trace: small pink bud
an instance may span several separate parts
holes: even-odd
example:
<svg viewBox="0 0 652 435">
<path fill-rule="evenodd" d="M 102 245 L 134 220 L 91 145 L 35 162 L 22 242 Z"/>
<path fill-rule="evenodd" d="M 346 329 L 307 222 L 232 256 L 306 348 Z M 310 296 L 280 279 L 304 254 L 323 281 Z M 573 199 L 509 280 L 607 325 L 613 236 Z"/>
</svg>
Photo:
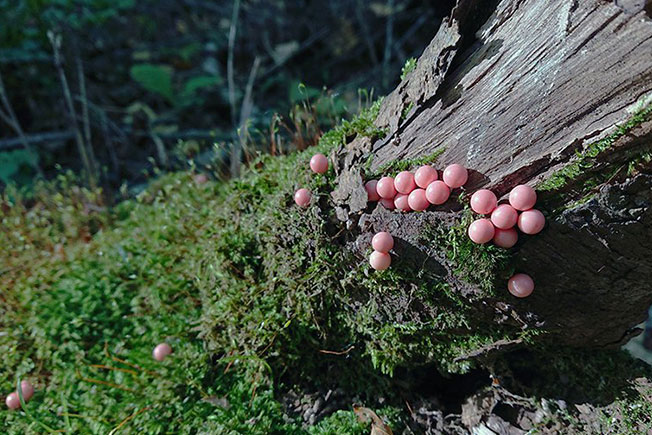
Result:
<svg viewBox="0 0 652 435">
<path fill-rule="evenodd" d="M 401 171 L 396 177 L 394 183 L 397 192 L 404 194 L 408 194 L 412 192 L 416 187 L 415 179 L 413 174 L 408 171 Z"/>
<path fill-rule="evenodd" d="M 202 185 L 208 182 L 208 177 L 207 175 L 203 173 L 199 173 L 199 174 L 194 175 L 193 180 L 194 178 L 194 182 L 198 185 Z"/>
<path fill-rule="evenodd" d="M 381 198 L 380 197 L 377 191 L 377 187 L 378 181 L 376 180 L 370 180 L 365 184 L 365 188 L 368 196 L 368 201 L 377 201 Z"/>
<path fill-rule="evenodd" d="M 328 169 L 328 160 L 326 156 L 320 153 L 313 155 L 310 161 L 310 167 L 313 172 L 321 174 L 325 173 Z"/>
<path fill-rule="evenodd" d="M 158 361 L 163 361 L 166 357 L 172 353 L 172 349 L 170 345 L 166 343 L 161 343 L 156 346 L 153 351 L 153 358 Z"/>
<path fill-rule="evenodd" d="M 311 192 L 307 189 L 303 188 L 299 188 L 295 193 L 294 196 L 294 200 L 297 205 L 304 208 L 309 206 L 310 205 L 311 197 Z"/>
<path fill-rule="evenodd" d="M 494 236 L 493 241 L 495 245 L 507 249 L 513 247 L 517 243 L 518 239 L 518 234 L 515 228 L 504 229 L 496 228 Z"/>
<path fill-rule="evenodd" d="M 396 190 L 394 184 L 394 179 L 391 177 L 382 177 L 378 182 L 376 188 L 378 193 L 381 198 L 388 199 L 393 199 L 396 195 Z"/>
<path fill-rule="evenodd" d="M 531 187 L 526 185 L 518 185 L 512 189 L 509 195 L 509 201 L 512 206 L 517 210 L 521 211 L 525 211 L 533 208 L 536 203 L 537 197 L 535 190 Z"/>
<path fill-rule="evenodd" d="M 408 204 L 411 209 L 417 211 L 423 211 L 427 209 L 430 204 L 426 197 L 426 190 L 419 188 L 412 191 L 408 196 Z"/>
<path fill-rule="evenodd" d="M 418 187 L 425 189 L 433 182 L 438 179 L 438 174 L 436 169 L 429 165 L 424 165 L 417 169 L 414 175 L 415 182 Z"/>
<path fill-rule="evenodd" d="M 386 208 L 390 210 L 394 210 L 395 208 L 394 199 L 389 199 L 381 198 L 379 202 Z"/>
<path fill-rule="evenodd" d="M 471 197 L 470 203 L 472 210 L 479 214 L 490 214 L 496 207 L 497 203 L 497 199 L 494 193 L 486 189 L 482 189 L 475 192 Z"/>
<path fill-rule="evenodd" d="M 426 190 L 426 197 L 428 201 L 434 205 L 440 205 L 445 203 L 448 199 L 450 195 L 450 188 L 442 181 L 438 180 L 429 184 Z"/>
<path fill-rule="evenodd" d="M 395 196 L 394 200 L 394 204 L 396 209 L 406 212 L 411 211 L 411 209 L 409 205 L 408 196 L 408 195 L 400 193 L 399 193 Z"/>
<path fill-rule="evenodd" d="M 470 224 L 468 230 L 468 234 L 472 241 L 478 244 L 483 244 L 488 242 L 492 240 L 495 234 L 495 229 L 493 225 L 489 219 L 479 219 Z"/>
<path fill-rule="evenodd" d="M 393 238 L 390 233 L 386 232 L 378 232 L 372 239 L 372 246 L 374 250 L 383 253 L 387 253 L 393 248 L 394 244 Z"/>
<path fill-rule="evenodd" d="M 545 217 L 539 210 L 535 209 L 531 209 L 521 213 L 518 218 L 518 226 L 521 231 L 526 234 L 533 235 L 538 233 L 544 228 L 545 224 Z"/>
<path fill-rule="evenodd" d="M 461 165 L 457 164 L 452 164 L 447 167 L 444 171 L 443 176 L 443 180 L 451 189 L 461 187 L 467 182 L 468 178 L 468 170 Z"/>
<path fill-rule="evenodd" d="M 383 270 L 388 269 L 391 264 L 391 258 L 390 254 L 374 251 L 370 256 L 369 260 L 372 267 L 376 270 Z"/>
<path fill-rule="evenodd" d="M 9 409 L 14 410 L 20 408 L 21 404 L 20 405 L 20 400 L 18 395 L 15 391 L 6 396 L 6 405 Z"/>
<path fill-rule="evenodd" d="M 511 277 L 508 282 L 508 289 L 511 294 L 517 297 L 522 298 L 529 296 L 533 292 L 534 288 L 534 283 L 531 277 L 523 273 L 519 273 Z"/>
<path fill-rule="evenodd" d="M 26 380 L 22 380 L 21 383 L 21 389 L 23 397 L 25 401 L 25 402 L 29 401 L 32 397 L 34 393 L 34 388 L 30 382 Z"/>
<path fill-rule="evenodd" d="M 502 229 L 508 229 L 513 227 L 516 225 L 518 218 L 518 212 L 511 206 L 507 204 L 501 204 L 492 212 L 491 216 L 491 220 L 495 227 Z"/>
</svg>

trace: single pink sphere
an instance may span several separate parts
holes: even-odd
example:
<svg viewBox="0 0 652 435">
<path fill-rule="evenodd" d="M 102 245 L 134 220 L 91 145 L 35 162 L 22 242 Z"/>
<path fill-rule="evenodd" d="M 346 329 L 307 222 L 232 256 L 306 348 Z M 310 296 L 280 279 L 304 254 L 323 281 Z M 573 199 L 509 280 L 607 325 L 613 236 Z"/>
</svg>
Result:
<svg viewBox="0 0 652 435">
<path fill-rule="evenodd" d="M 545 225 L 545 217 L 539 210 L 535 209 L 531 209 L 523 212 L 519 215 L 518 220 L 518 227 L 523 233 L 531 235 L 539 233 L 543 229 Z"/>
<path fill-rule="evenodd" d="M 501 204 L 492 212 L 491 217 L 492 222 L 496 228 L 505 229 L 513 228 L 516 224 L 518 219 L 518 212 L 511 206 L 507 204 Z"/>
<path fill-rule="evenodd" d="M 194 182 L 198 185 L 202 185 L 208 182 L 208 180 L 209 180 L 207 175 L 203 173 L 200 173 L 193 176 Z"/>
<path fill-rule="evenodd" d="M 408 194 L 412 192 L 416 187 L 415 179 L 413 174 L 408 171 L 402 171 L 395 177 L 394 184 L 397 192 L 404 194 Z"/>
<path fill-rule="evenodd" d="M 415 182 L 418 187 L 425 189 L 433 182 L 438 179 L 438 174 L 436 169 L 429 165 L 424 165 L 417 169 L 414 176 Z"/>
<path fill-rule="evenodd" d="M 430 204 L 426 196 L 426 189 L 417 188 L 411 192 L 408 196 L 408 204 L 411 209 L 417 211 L 423 211 L 427 209 L 430 205 Z"/>
<path fill-rule="evenodd" d="M 394 179 L 391 177 L 382 177 L 377 183 L 376 189 L 380 197 L 386 199 L 393 199 L 396 195 L 396 190 L 394 184 Z"/>
<path fill-rule="evenodd" d="M 6 405 L 9 409 L 14 410 L 20 408 L 21 404 L 20 405 L 20 400 L 18 395 L 15 391 L 6 396 Z"/>
<path fill-rule="evenodd" d="M 429 202 L 435 205 L 440 205 L 445 203 L 448 199 L 450 195 L 450 189 L 442 180 L 438 180 L 429 184 L 426 190 L 426 197 Z"/>
<path fill-rule="evenodd" d="M 529 296 L 533 292 L 534 288 L 534 283 L 531 277 L 523 273 L 519 273 L 511 277 L 508 282 L 508 289 L 511 294 L 517 297 L 522 298 Z"/>
<path fill-rule="evenodd" d="M 482 189 L 475 192 L 471 197 L 470 203 L 472 210 L 479 214 L 489 214 L 496 208 L 497 204 L 497 199 L 494 193 L 486 189 Z"/>
<path fill-rule="evenodd" d="M 406 212 L 411 211 L 411 209 L 409 203 L 409 196 L 405 194 L 399 193 L 398 193 L 394 199 L 394 204 L 396 209 Z"/>
<path fill-rule="evenodd" d="M 377 201 L 381 198 L 380 197 L 377 191 L 377 187 L 378 181 L 376 180 L 370 180 L 365 184 L 365 188 L 368 196 L 368 201 Z"/>
<path fill-rule="evenodd" d="M 518 233 L 515 228 L 504 229 L 496 228 L 494 236 L 493 241 L 495 245 L 507 249 L 513 247 L 517 243 L 518 239 Z"/>
<path fill-rule="evenodd" d="M 299 188 L 295 193 L 294 196 L 294 200 L 297 205 L 304 208 L 309 206 L 310 205 L 311 197 L 311 192 L 307 189 L 303 188 Z"/>
<path fill-rule="evenodd" d="M 153 358 L 158 361 L 163 361 L 166 357 L 172 353 L 172 349 L 170 345 L 166 343 L 161 343 L 156 346 L 153 351 Z"/>
<path fill-rule="evenodd" d="M 472 241 L 478 244 L 483 244 L 488 242 L 492 240 L 495 234 L 495 229 L 493 225 L 489 219 L 479 219 L 470 224 L 468 230 L 468 235 Z"/>
<path fill-rule="evenodd" d="M 512 189 L 509 195 L 509 201 L 512 206 L 517 210 L 521 211 L 525 211 L 533 208 L 536 202 L 537 198 L 536 192 L 532 187 L 525 185 L 518 185 Z"/>
<path fill-rule="evenodd" d="M 393 238 L 390 233 L 386 232 L 378 232 L 372 239 L 372 246 L 374 250 L 383 253 L 387 253 L 393 248 L 394 244 Z"/>
<path fill-rule="evenodd" d="M 310 167 L 313 172 L 321 174 L 325 173 L 328 169 L 328 160 L 326 156 L 320 153 L 313 155 L 310 161 Z"/>
<path fill-rule="evenodd" d="M 390 210 L 394 210 L 396 208 L 394 203 L 394 199 L 389 199 L 382 198 L 379 202 L 386 208 Z"/>
<path fill-rule="evenodd" d="M 452 164 L 447 167 L 444 171 L 443 176 L 443 180 L 451 189 L 461 187 L 467 182 L 468 178 L 468 170 L 461 165 L 457 164 Z"/>
<path fill-rule="evenodd" d="M 369 261 L 372 267 L 376 270 L 384 270 L 388 268 L 391 264 L 391 258 L 390 254 L 374 251 L 370 256 Z"/>
<path fill-rule="evenodd" d="M 30 400 L 32 397 L 34 393 L 34 388 L 30 382 L 26 380 L 22 380 L 21 383 L 21 390 L 23 397 L 26 402 Z"/>
</svg>

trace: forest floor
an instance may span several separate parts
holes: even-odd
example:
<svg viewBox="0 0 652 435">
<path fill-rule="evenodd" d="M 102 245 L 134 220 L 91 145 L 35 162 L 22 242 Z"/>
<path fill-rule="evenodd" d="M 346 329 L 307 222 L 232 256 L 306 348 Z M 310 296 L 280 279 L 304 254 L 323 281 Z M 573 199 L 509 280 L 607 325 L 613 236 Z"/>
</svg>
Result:
<svg viewBox="0 0 652 435">
<path fill-rule="evenodd" d="M 328 230 L 317 212 L 298 211 L 290 199 L 312 150 L 283 157 L 262 157 L 241 179 L 227 183 L 202 180 L 193 170 L 154 177 L 145 192 L 111 206 L 103 203 L 101 192 L 77 187 L 72 176 L 63 174 L 54 182 L 40 184 L 28 197 L 9 188 L 0 199 L 0 392 L 9 393 L 20 379 L 30 379 L 37 391 L 23 411 L 0 411 L 0 425 L 6 433 L 66 432 L 73 433 L 369 433 L 371 424 L 359 421 L 352 406 L 361 404 L 373 410 L 397 433 L 468 433 L 472 427 L 515 433 L 644 433 L 652 430 L 652 373 L 649 367 L 618 351 L 562 349 L 519 349 L 490 367 L 466 366 L 447 372 L 430 360 L 407 364 L 409 356 L 426 354 L 399 345 L 408 338 L 375 327 L 366 317 L 350 317 L 341 289 L 352 278 L 373 289 L 397 291 L 397 277 L 388 273 L 378 278 L 368 274 L 368 266 L 351 262 L 322 238 Z M 325 135 L 318 149 L 324 153 L 354 133 L 369 133 L 370 121 L 363 116 Z M 152 350 L 159 342 L 169 342 L 174 352 L 161 363 L 152 359 Z M 314 192 L 329 181 L 327 177 L 311 181 Z M 345 275 L 328 274 L 339 268 L 347 270 Z"/>
</svg>

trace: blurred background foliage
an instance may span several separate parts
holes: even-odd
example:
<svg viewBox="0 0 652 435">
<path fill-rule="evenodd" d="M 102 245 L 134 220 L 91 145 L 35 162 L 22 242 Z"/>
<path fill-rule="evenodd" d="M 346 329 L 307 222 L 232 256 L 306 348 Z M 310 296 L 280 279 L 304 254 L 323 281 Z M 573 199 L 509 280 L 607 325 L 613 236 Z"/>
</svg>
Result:
<svg viewBox="0 0 652 435">
<path fill-rule="evenodd" d="M 123 184 L 138 185 L 152 168 L 179 169 L 191 160 L 200 167 L 212 166 L 216 173 L 227 176 L 260 152 L 281 154 L 315 144 L 322 133 L 368 104 L 376 96 L 385 94 L 398 84 L 405 61 L 419 55 L 452 5 L 446 0 L 436 7 L 426 0 L 339 0 L 321 1 L 299 0 L 140 0 L 0 0 L 0 75 L 4 100 L 0 107 L 0 183 L 30 184 L 39 169 L 50 179 L 63 168 L 85 173 L 89 180 L 113 191 Z"/>
</svg>

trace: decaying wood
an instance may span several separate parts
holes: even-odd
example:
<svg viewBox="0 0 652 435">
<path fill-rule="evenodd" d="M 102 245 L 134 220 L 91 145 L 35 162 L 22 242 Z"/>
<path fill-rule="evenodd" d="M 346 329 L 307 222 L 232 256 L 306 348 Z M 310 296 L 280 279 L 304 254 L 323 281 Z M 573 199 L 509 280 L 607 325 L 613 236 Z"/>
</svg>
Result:
<svg viewBox="0 0 652 435">
<path fill-rule="evenodd" d="M 508 0 L 489 2 L 460 0 L 418 61 L 418 67 L 384 100 L 376 124 L 389 132 L 374 142 L 360 136 L 334 153 L 339 184 L 332 195 L 337 207 L 337 217 L 359 227 L 361 235 L 351 248 L 361 253 L 368 244 L 368 232 L 390 230 L 398 237 L 398 255 L 418 262 L 447 280 L 458 294 L 471 298 L 479 291 L 452 276 L 451 267 L 444 256 L 418 239 L 421 224 L 453 220 L 459 212 L 459 205 L 421 213 L 402 214 L 367 205 L 362 176 L 364 165 L 372 155 L 372 171 L 392 161 L 427 156 L 444 149 L 436 166 L 458 162 L 474 170 L 468 191 L 487 186 L 500 196 L 519 183 L 535 185 L 573 160 L 577 150 L 613 132 L 613 127 L 631 117 L 632 105 L 652 93 L 652 21 L 642 3 L 601 1 L 531 0 Z M 637 331 L 633 328 L 644 319 L 652 298 L 649 278 L 652 274 L 652 174 L 643 171 L 628 178 L 619 175 L 595 191 L 593 198 L 579 206 L 568 205 L 563 213 L 550 214 L 546 231 L 534 237 L 522 237 L 513 258 L 516 268 L 535 277 L 536 289 L 531 297 L 518 301 L 506 294 L 500 301 L 482 301 L 485 320 L 493 316 L 494 323 L 521 321 L 524 327 L 536 326 L 549 331 L 559 343 L 582 346 L 606 347 L 619 345 Z M 624 163 L 627 150 L 652 150 L 652 124 L 647 122 L 619 140 L 611 152 L 599 157 L 598 169 Z M 417 319 L 429 315 L 420 311 L 420 305 L 397 297 L 392 303 L 402 319 Z"/>
</svg>

